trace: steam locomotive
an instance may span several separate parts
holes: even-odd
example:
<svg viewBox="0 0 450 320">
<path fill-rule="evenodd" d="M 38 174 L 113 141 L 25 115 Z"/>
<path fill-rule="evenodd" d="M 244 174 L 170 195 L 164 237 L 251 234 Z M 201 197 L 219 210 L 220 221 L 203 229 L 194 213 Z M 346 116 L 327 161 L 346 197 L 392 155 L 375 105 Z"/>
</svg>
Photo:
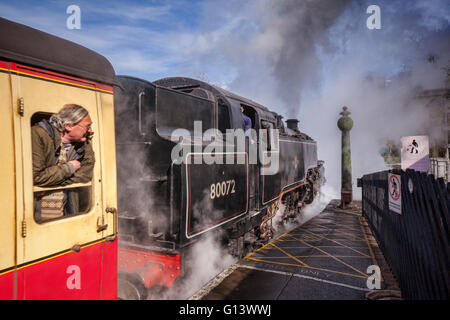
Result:
<svg viewBox="0 0 450 320">
<path fill-rule="evenodd" d="M 122 292 L 118 297 L 138 299 L 146 298 L 147 288 L 171 286 L 183 269 L 183 256 L 192 244 L 207 234 L 219 233 L 234 255 L 240 256 L 272 237 L 273 231 L 271 221 L 283 203 L 284 211 L 280 214 L 283 220 L 295 218 L 303 206 L 312 202 L 323 181 L 324 173 L 323 162 L 317 159 L 317 142 L 299 130 L 297 119 L 289 119 L 285 128 L 281 116 L 259 104 L 218 87 L 199 80 L 181 77 L 166 78 L 151 82 L 128 76 L 117 76 L 123 88 L 114 93 L 118 187 L 119 232 L 121 241 L 119 248 L 119 286 Z M 241 136 L 223 134 L 236 132 L 243 129 L 243 113 L 252 120 L 252 133 Z M 267 168 L 277 162 L 274 170 Z"/>
<path fill-rule="evenodd" d="M 0 215 L 2 253 L 0 257 L 0 299 L 116 299 L 119 286 L 119 298 L 144 299 L 149 288 L 170 287 L 183 271 L 184 256 L 191 245 L 208 234 L 219 233 L 236 255 L 241 256 L 253 246 L 269 239 L 273 233 L 270 223 L 281 205 L 286 206 L 281 218 L 288 219 L 296 216 L 303 205 L 312 202 L 323 178 L 323 163 L 317 160 L 316 142 L 297 129 L 297 120 L 288 120 L 286 129 L 281 116 L 254 102 L 202 81 L 185 78 L 169 78 L 151 82 L 127 76 L 117 76 L 110 62 L 99 54 L 74 43 L 0 17 L 0 104 L 5 115 L 0 120 L 4 133 L 0 144 L 6 152 L 1 153 L 0 196 L 4 214 Z M 65 186 L 41 187 L 33 185 L 31 128 L 43 119 L 47 119 L 68 102 L 83 105 L 89 112 L 95 134 L 91 141 L 96 158 L 92 181 Z M 68 189 L 80 195 L 80 211 L 43 221 L 39 218 L 36 198 L 44 193 Z M 241 138 L 237 135 L 222 135 L 227 131 L 238 131 L 243 125 L 241 108 L 251 120 L 254 132 Z M 277 164 L 275 170 L 271 166 L 272 162 Z"/>
</svg>

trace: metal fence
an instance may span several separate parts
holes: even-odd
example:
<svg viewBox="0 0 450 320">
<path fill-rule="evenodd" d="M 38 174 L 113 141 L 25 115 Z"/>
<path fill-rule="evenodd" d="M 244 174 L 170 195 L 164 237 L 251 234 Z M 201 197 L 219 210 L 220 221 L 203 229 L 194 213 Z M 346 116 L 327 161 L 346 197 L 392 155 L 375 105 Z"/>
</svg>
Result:
<svg viewBox="0 0 450 320">
<path fill-rule="evenodd" d="M 385 257 L 397 279 L 402 292 L 402 296 L 406 299 L 449 299 L 450 281 L 449 282 L 450 260 L 449 233 L 450 184 L 445 183 L 443 179 L 435 179 L 433 175 L 429 175 L 411 170 L 404 171 L 398 170 L 390 170 L 364 175 L 360 181 L 362 188 L 362 209 L 363 215 L 367 220 L 378 243 Z M 401 206 L 401 213 L 394 212 L 389 204 L 389 199 L 388 180 L 389 173 L 398 174 L 401 182 L 400 196 Z"/>
</svg>

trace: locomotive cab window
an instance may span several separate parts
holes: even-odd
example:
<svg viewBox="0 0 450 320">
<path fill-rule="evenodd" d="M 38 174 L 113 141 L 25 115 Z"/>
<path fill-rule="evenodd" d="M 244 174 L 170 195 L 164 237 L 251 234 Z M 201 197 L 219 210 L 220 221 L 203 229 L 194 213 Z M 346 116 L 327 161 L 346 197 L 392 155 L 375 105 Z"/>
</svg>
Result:
<svg viewBox="0 0 450 320">
<path fill-rule="evenodd" d="M 250 118 L 251 122 L 251 128 L 255 129 L 256 127 L 256 115 L 255 117 L 256 111 L 252 107 L 241 104 L 241 107 L 244 109 L 243 114 Z"/>
<path fill-rule="evenodd" d="M 227 129 L 231 129 L 230 121 L 230 117 L 228 107 L 222 100 L 219 100 L 218 107 L 218 127 L 219 131 L 223 134 L 225 134 Z"/>
<path fill-rule="evenodd" d="M 159 87 L 157 88 L 156 109 L 156 128 L 160 135 L 169 136 L 177 129 L 183 129 L 188 131 L 192 136 L 197 135 L 201 135 L 207 130 L 215 127 L 215 120 L 214 103 L 213 101 L 188 94 Z"/>
<path fill-rule="evenodd" d="M 33 115 L 31 119 L 32 135 L 32 141 L 33 189 L 34 220 L 39 223 L 70 217 L 89 212 L 92 207 L 92 182 L 87 180 L 86 176 L 92 177 L 93 162 L 86 158 L 93 157 L 93 153 L 88 155 L 86 149 L 83 143 L 63 143 L 58 132 L 49 121 L 52 114 L 44 112 L 38 112 Z M 82 178 L 79 177 L 85 173 L 75 174 L 82 168 L 71 168 L 68 162 L 75 159 L 86 166 L 85 171 L 91 170 Z M 86 131 L 87 139 L 89 142 L 90 136 Z"/>
<path fill-rule="evenodd" d="M 261 127 L 262 139 L 267 146 L 267 150 L 270 151 L 279 151 L 279 143 L 278 130 L 275 130 L 275 124 L 269 121 L 262 120 L 261 123 Z"/>
</svg>

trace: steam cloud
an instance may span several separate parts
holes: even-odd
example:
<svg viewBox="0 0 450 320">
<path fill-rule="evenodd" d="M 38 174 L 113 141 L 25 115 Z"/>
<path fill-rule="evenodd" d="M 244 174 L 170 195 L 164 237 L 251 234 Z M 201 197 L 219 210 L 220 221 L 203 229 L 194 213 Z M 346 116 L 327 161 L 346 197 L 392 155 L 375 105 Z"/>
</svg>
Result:
<svg viewBox="0 0 450 320">
<path fill-rule="evenodd" d="M 232 91 L 252 99 L 289 118 L 295 117 L 300 119 L 300 129 L 318 141 L 319 158 L 324 160 L 328 184 L 335 190 L 340 190 L 340 132 L 336 124 L 343 106 L 348 106 L 355 124 L 351 134 L 354 198 L 360 198 L 360 189 L 356 187 L 356 178 L 368 173 L 387 169 L 379 151 L 388 138 L 399 142 L 401 136 L 430 134 L 436 138 L 443 134 L 438 130 L 431 130 L 432 125 L 428 118 L 429 112 L 425 107 L 425 102 L 414 97 L 422 89 L 436 89 L 445 87 L 446 68 L 450 63 L 450 9 L 446 1 L 440 0 L 431 1 L 419 0 L 407 2 L 397 0 L 363 1 L 337 1 L 333 0 L 305 1 L 274 1 L 264 1 L 235 2 L 231 1 L 224 7 L 216 2 L 205 4 L 202 31 L 194 44 L 187 49 L 188 53 L 198 57 L 199 62 L 197 69 L 187 70 L 195 77 L 196 73 L 206 74 L 207 79 Z M 367 6 L 377 4 L 381 11 L 381 30 L 370 30 L 365 26 L 370 14 L 366 13 Z M 228 71 L 224 74 L 216 71 L 220 68 Z M 223 11 L 212 8 L 222 7 Z"/>
<path fill-rule="evenodd" d="M 177 50 L 192 58 L 193 63 L 180 68 L 179 73 L 208 81 L 263 104 L 287 118 L 298 118 L 300 129 L 317 140 L 319 158 L 325 160 L 327 185 L 323 190 L 322 200 L 337 196 L 340 189 L 340 133 L 336 124 L 343 106 L 348 106 L 355 124 L 351 133 L 354 198 L 360 198 L 360 189 L 356 188 L 356 178 L 368 173 L 387 169 L 379 151 L 388 138 L 398 142 L 401 136 L 429 134 L 431 125 L 425 103 L 415 97 L 420 90 L 441 88 L 445 86 L 446 71 L 442 70 L 450 64 L 450 8 L 445 0 L 426 1 L 420 0 L 406 2 L 397 0 L 358 1 L 354 0 L 276 1 L 269 0 L 224 2 L 218 0 L 206 2 L 200 15 L 202 19 L 191 41 L 184 41 Z M 367 6 L 377 4 L 381 10 L 381 30 L 369 30 L 366 26 Z M 206 244 L 209 253 L 217 252 L 213 245 Z M 443 133 L 435 130 L 430 133 L 438 137 Z"/>
<path fill-rule="evenodd" d="M 221 244 L 220 237 L 217 233 L 209 233 L 204 237 L 192 245 L 187 253 L 184 257 L 187 260 L 183 263 L 185 268 L 183 276 L 180 280 L 167 290 L 161 293 L 156 293 L 148 298 L 152 299 L 179 299 L 183 300 L 189 298 L 199 290 L 210 280 L 222 271 L 237 261 L 237 259 L 231 256 Z"/>
</svg>

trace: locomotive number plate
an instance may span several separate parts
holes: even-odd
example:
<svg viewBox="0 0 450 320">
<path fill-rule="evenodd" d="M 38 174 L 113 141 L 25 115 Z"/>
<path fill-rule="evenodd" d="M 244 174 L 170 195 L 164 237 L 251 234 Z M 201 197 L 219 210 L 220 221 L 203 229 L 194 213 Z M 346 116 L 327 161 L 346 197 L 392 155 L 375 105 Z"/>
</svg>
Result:
<svg viewBox="0 0 450 320">
<path fill-rule="evenodd" d="M 187 184 L 186 193 L 186 237 L 189 238 L 215 228 L 236 218 L 247 212 L 248 184 L 248 169 L 247 154 L 243 152 L 239 153 L 202 154 L 194 153 L 188 155 L 186 163 L 186 180 Z M 223 161 L 219 163 L 206 164 L 205 162 L 198 162 L 199 158 L 213 157 L 224 157 Z M 233 160 L 231 165 L 224 160 Z"/>
<path fill-rule="evenodd" d="M 221 182 L 211 184 L 210 189 L 210 198 L 212 199 L 217 198 L 228 195 L 231 193 L 235 193 L 235 180 L 233 179 L 234 180 L 229 180 Z"/>
</svg>

